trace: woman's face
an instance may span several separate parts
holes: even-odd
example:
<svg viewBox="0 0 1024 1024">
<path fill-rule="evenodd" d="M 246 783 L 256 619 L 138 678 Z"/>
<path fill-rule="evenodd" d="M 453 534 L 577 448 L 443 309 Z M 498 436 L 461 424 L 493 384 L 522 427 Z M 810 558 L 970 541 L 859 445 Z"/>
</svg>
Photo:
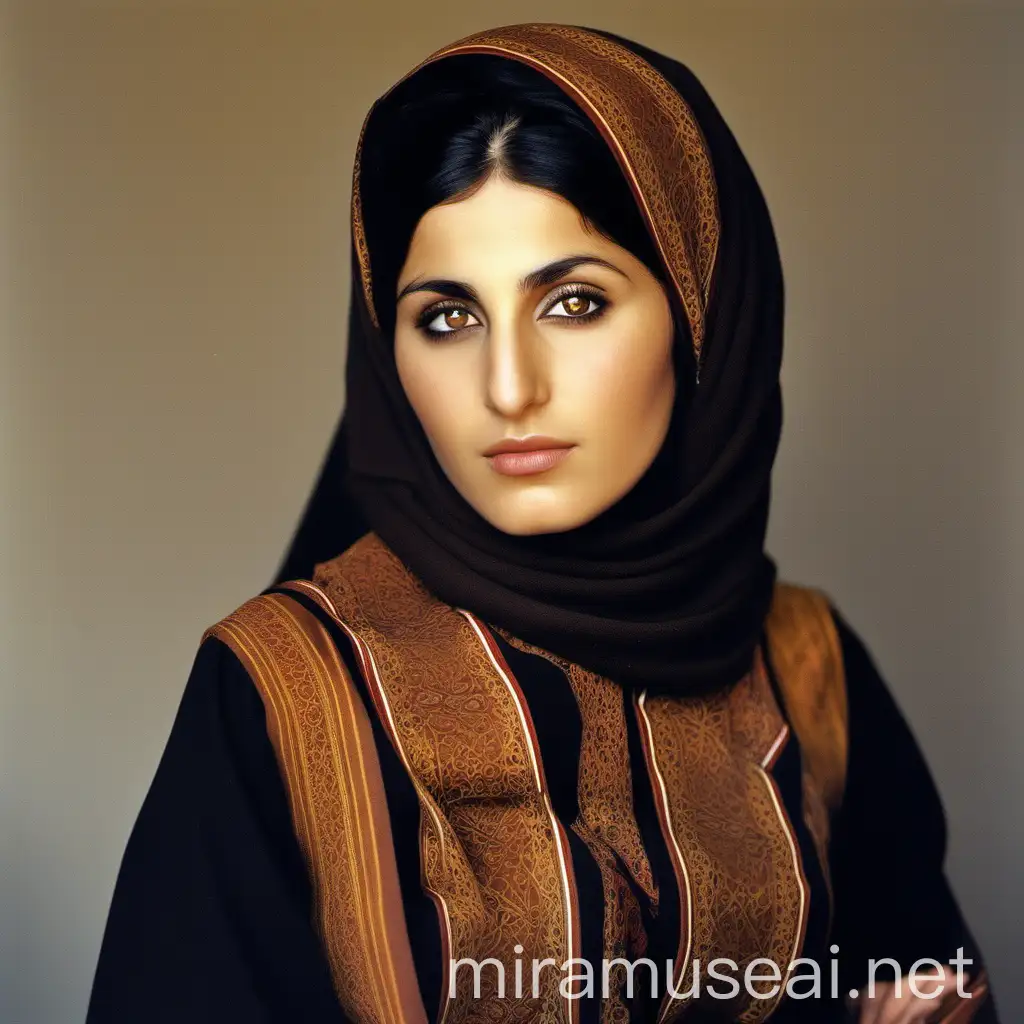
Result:
<svg viewBox="0 0 1024 1024">
<path fill-rule="evenodd" d="M 661 284 L 635 256 L 584 225 L 578 209 L 554 194 L 494 175 L 469 198 L 429 209 L 417 225 L 398 283 L 395 353 L 399 377 L 442 469 L 466 501 L 493 526 L 512 535 L 568 531 L 596 517 L 629 491 L 653 461 L 666 436 L 676 391 L 672 362 L 673 324 L 669 303 Z M 496 452 L 506 442 L 521 451 Z"/>
</svg>

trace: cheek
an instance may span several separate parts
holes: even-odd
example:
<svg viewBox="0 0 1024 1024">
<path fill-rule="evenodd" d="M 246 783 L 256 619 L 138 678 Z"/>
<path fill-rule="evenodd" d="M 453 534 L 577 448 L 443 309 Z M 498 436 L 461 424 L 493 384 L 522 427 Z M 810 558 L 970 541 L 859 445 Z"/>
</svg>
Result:
<svg viewBox="0 0 1024 1024">
<path fill-rule="evenodd" d="M 672 327 L 670 318 L 648 317 L 617 325 L 609 325 L 609 343 L 594 345 L 579 376 L 579 400 L 589 404 L 600 423 L 610 429 L 630 435 L 661 429 L 664 419 L 674 400 L 675 386 L 672 356 Z"/>
<path fill-rule="evenodd" d="M 422 345 L 405 344 L 399 339 L 396 344 L 395 355 L 399 378 L 408 399 L 439 461 L 446 464 L 453 454 L 460 435 L 465 429 L 468 410 L 466 404 L 471 388 L 471 367 L 466 366 L 466 360 L 442 351 L 426 350 Z"/>
</svg>

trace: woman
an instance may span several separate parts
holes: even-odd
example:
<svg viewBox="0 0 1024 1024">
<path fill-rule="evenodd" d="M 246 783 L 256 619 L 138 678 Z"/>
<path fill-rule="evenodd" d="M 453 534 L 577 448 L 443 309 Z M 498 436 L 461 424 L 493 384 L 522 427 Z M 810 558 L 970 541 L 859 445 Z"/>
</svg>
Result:
<svg viewBox="0 0 1024 1024">
<path fill-rule="evenodd" d="M 917 747 L 859 638 L 819 592 L 781 584 L 764 547 L 771 470 L 781 427 L 782 282 L 776 245 L 761 192 L 727 127 L 696 79 L 682 66 L 626 40 L 568 26 L 524 25 L 478 34 L 432 55 L 372 108 L 359 145 L 353 197 L 353 294 L 344 421 L 278 583 L 206 633 L 166 751 L 125 853 L 94 985 L 89 1020 L 412 1021 L 995 1021 L 980 958 L 942 872 L 945 834 L 941 804 Z M 891 958 L 868 993 L 869 959 Z"/>
</svg>

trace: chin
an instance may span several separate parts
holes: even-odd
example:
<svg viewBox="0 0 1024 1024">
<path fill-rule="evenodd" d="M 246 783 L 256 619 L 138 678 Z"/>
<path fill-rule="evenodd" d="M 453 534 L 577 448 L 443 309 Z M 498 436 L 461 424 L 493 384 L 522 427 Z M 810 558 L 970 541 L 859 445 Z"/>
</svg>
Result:
<svg viewBox="0 0 1024 1024">
<path fill-rule="evenodd" d="M 507 506 L 495 509 L 477 509 L 491 525 L 505 533 L 515 536 L 530 536 L 542 534 L 567 532 L 589 521 L 599 513 L 600 509 L 590 510 L 581 510 L 575 501 L 572 508 L 554 505 L 541 508 L 511 508 Z"/>
<path fill-rule="evenodd" d="M 512 536 L 532 536 L 544 534 L 565 532 L 581 524 L 575 521 L 566 523 L 560 522 L 518 522 L 508 523 L 491 521 L 493 525 L 498 529 Z"/>
</svg>

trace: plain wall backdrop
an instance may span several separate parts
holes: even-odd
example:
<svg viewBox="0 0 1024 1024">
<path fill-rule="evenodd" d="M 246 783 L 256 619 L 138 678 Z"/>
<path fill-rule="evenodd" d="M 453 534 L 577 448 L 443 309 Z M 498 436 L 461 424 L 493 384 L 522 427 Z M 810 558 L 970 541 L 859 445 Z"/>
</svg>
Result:
<svg viewBox="0 0 1024 1024">
<path fill-rule="evenodd" d="M 1024 556 L 1024 5 L 988 3 L 681 2 L 376 0 L 371 3 L 37 3 L 5 7 L 0 34 L 0 978 L 0 1021 L 17 1024 L 81 1021 L 123 845 L 161 754 L 202 630 L 268 584 L 312 483 L 342 402 L 351 155 L 370 102 L 431 49 L 483 26 L 530 20 L 567 21 L 615 30 L 686 61 L 703 80 L 745 149 L 769 200 L 782 250 L 788 288 L 784 432 L 768 546 L 786 579 L 823 586 L 866 639 L 924 746 L 949 810 L 952 880 L 990 961 L 1006 1022 L 1024 1018 L 1017 961 L 1023 942 Z"/>
</svg>

